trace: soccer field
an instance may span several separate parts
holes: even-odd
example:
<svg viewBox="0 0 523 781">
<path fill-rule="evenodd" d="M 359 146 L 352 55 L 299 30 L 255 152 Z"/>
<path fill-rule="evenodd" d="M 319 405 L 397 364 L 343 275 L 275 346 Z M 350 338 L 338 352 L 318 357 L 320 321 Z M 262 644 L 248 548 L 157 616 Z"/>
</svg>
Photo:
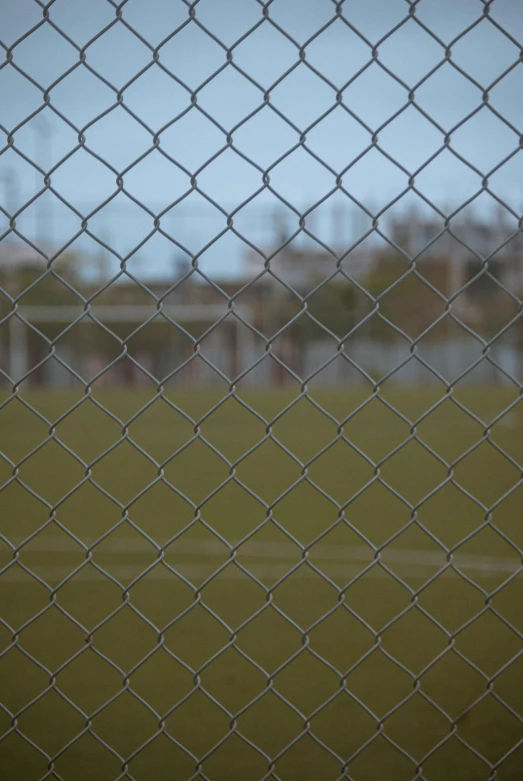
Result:
<svg viewBox="0 0 523 781">
<path fill-rule="evenodd" d="M 521 468 L 523 457 L 523 412 L 515 391 L 503 388 L 458 390 L 447 400 L 437 391 L 391 389 L 372 400 L 363 390 L 318 391 L 300 400 L 290 391 L 246 392 L 226 400 L 219 393 L 172 391 L 155 400 L 144 392 L 99 392 L 93 400 L 76 393 L 23 392 L 20 399 L 5 396 L 0 413 L 0 567 L 1 610 L 0 641 L 0 778 L 9 781 L 37 781 L 51 769 L 64 781 L 131 779 L 245 779 L 391 781 L 476 781 L 521 779 L 523 747 L 513 750 L 523 736 L 523 577 L 520 572 L 523 542 Z"/>
</svg>

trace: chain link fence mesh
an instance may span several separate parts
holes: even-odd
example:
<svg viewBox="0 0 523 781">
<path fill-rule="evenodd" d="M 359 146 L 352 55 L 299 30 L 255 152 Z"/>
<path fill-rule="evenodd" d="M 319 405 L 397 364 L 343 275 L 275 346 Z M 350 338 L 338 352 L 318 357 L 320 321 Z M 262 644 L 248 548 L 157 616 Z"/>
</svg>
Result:
<svg viewBox="0 0 523 781">
<path fill-rule="evenodd" d="M 0 10 L 1 151 L 0 334 L 1 634 L 0 765 L 4 779 L 339 779 L 516 780 L 523 760 L 521 533 L 522 247 L 520 198 L 522 10 L 507 0 L 360 2 L 145 3 L 140 1 L 84 3 L 30 1 Z"/>
</svg>

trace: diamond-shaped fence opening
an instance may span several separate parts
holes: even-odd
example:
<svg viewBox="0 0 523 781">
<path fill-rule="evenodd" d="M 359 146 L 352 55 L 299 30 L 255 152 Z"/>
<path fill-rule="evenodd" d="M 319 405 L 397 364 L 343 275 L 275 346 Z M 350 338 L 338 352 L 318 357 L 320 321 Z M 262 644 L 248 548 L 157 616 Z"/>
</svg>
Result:
<svg viewBox="0 0 523 781">
<path fill-rule="evenodd" d="M 0 676 L 0 777 L 13 781 L 228 780 L 516 781 L 523 762 L 522 612 L 523 312 L 522 149 L 523 12 L 518 4 L 494 0 L 244 0 L 95 0 L 25 0 L 0 6 Z"/>
</svg>

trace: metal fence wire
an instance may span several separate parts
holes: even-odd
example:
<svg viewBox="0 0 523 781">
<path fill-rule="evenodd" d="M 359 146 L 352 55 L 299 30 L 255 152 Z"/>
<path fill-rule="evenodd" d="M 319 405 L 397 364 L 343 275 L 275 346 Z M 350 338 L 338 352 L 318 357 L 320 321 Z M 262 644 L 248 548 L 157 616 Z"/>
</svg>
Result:
<svg viewBox="0 0 523 781">
<path fill-rule="evenodd" d="M 0 7 L 0 178 L 0 503 L 0 669 L 0 766 L 2 779 L 299 779 L 516 781 L 523 763 L 522 469 L 523 253 L 521 203 L 523 11 L 518 0 L 221 1 L 11 1 Z"/>
</svg>

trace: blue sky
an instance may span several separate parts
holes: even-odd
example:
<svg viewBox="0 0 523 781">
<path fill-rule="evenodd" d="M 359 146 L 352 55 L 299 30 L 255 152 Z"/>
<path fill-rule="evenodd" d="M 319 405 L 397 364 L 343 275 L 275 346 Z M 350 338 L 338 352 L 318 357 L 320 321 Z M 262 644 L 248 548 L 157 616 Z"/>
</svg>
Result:
<svg viewBox="0 0 523 781">
<path fill-rule="evenodd" d="M 286 231 L 296 230 L 299 220 L 292 210 L 309 210 L 329 195 L 310 215 L 306 224 L 319 239 L 338 246 L 347 245 L 368 228 L 368 219 L 355 202 L 375 213 L 391 204 L 408 186 L 410 176 L 421 195 L 411 194 L 389 208 L 389 215 L 425 198 L 443 211 L 455 208 L 480 192 L 486 175 L 491 194 L 484 192 L 475 199 L 475 211 L 487 211 L 499 197 L 519 216 L 523 205 L 523 152 L 518 146 L 523 124 L 523 63 L 519 60 L 523 35 L 523 7 L 520 0 L 492 0 L 487 18 L 482 0 L 347 0 L 338 19 L 333 0 L 273 0 L 264 6 L 256 0 L 202 0 L 190 6 L 181 0 L 129 0 L 118 5 L 107 0 L 56 0 L 45 5 L 34 0 L 4 0 L 0 6 L 0 198 L 7 214 L 25 207 L 16 219 L 19 231 L 33 241 L 63 246 L 81 230 L 81 219 L 66 203 L 85 217 L 107 202 L 87 223 L 91 233 L 125 256 L 154 231 L 154 218 L 136 203 L 144 204 L 159 219 L 161 228 L 190 253 L 198 253 L 227 228 L 226 213 L 234 212 L 234 224 L 241 236 L 259 246 L 268 244 L 277 226 L 277 210 L 287 215 Z M 229 230 L 201 255 L 201 265 L 212 275 L 233 275 L 239 271 L 246 244 Z M 157 232 L 128 263 L 146 275 L 162 275 L 181 251 Z M 43 176 L 31 163 L 51 173 L 51 191 L 30 202 L 43 187 Z M 99 251 L 95 240 L 83 235 L 73 245 L 90 253 Z M 344 191 L 331 194 L 340 175 Z M 452 63 L 441 64 L 450 45 Z M 6 229 L 6 215 L 0 217 L 0 229 Z M 452 151 L 442 147 L 446 135 Z"/>
</svg>

